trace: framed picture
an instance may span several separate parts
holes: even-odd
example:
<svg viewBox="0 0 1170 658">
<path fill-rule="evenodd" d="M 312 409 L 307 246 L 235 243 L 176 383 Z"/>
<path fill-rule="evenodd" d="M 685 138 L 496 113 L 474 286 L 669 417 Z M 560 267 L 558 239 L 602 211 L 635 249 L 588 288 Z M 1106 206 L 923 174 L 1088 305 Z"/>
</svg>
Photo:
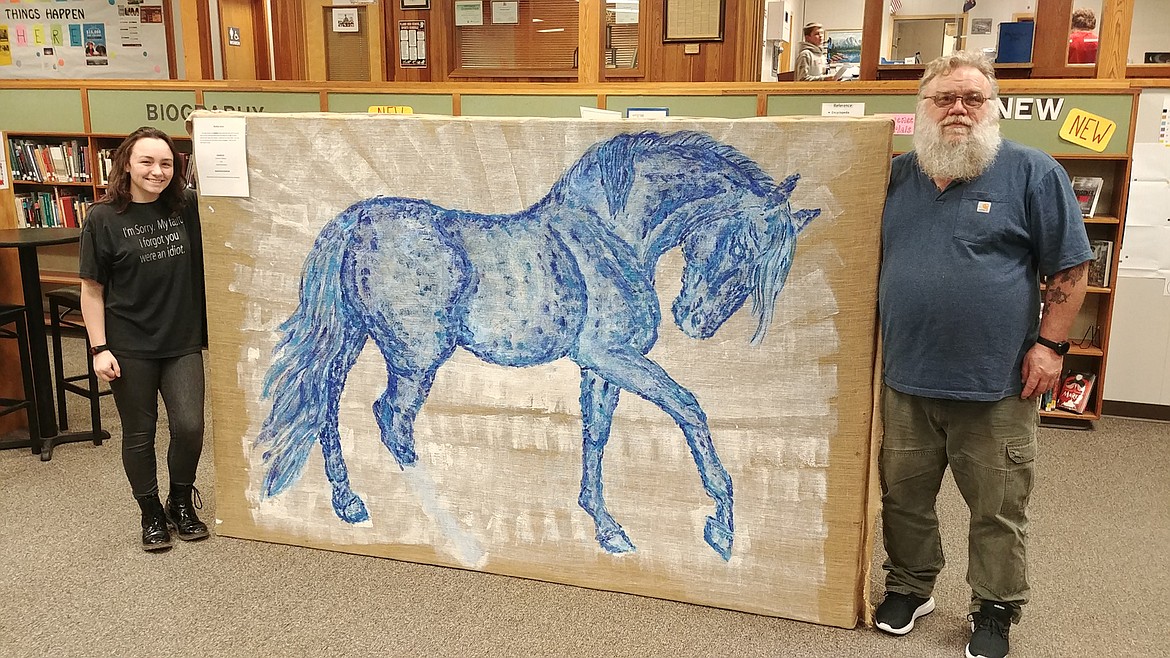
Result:
<svg viewBox="0 0 1170 658">
<path fill-rule="evenodd" d="M 430 0 L 400 0 L 400 9 L 405 10 L 423 10 L 430 9 Z"/>
<path fill-rule="evenodd" d="M 518 11 L 518 1 L 491 1 L 492 19 L 492 24 L 519 24 Z"/>
<path fill-rule="evenodd" d="M 482 0 L 457 0 L 454 5 L 455 26 L 481 26 L 484 24 L 483 19 L 483 4 Z"/>
<path fill-rule="evenodd" d="M 862 30 L 825 30 L 825 49 L 829 56 L 830 63 L 849 63 L 856 64 L 860 63 L 861 56 Z"/>
<path fill-rule="evenodd" d="M 355 33 L 360 31 L 358 9 L 356 8 L 335 8 L 332 10 L 333 26 L 333 32 Z"/>
<path fill-rule="evenodd" d="M 664 42 L 722 41 L 724 32 L 725 0 L 664 0 Z"/>
</svg>

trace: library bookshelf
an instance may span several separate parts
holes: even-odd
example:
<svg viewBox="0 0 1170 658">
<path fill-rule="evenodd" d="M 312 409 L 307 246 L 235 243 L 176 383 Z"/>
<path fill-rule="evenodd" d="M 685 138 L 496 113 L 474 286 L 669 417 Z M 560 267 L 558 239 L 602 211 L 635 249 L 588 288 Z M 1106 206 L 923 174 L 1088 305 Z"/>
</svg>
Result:
<svg viewBox="0 0 1170 658">
<path fill-rule="evenodd" d="M 1065 169 L 1071 179 L 1099 179 L 1095 198 L 1088 200 L 1093 215 L 1083 218 L 1090 243 L 1098 250 L 1098 262 L 1090 263 L 1090 280 L 1085 300 L 1068 338 L 1072 347 L 1065 357 L 1062 378 L 1077 373 L 1093 375 L 1095 379 L 1088 404 L 1082 413 L 1060 410 L 1041 410 L 1042 418 L 1047 424 L 1081 426 L 1100 419 L 1104 398 L 1103 394 L 1121 241 L 1124 230 L 1131 165 L 1131 159 L 1127 153 L 1112 155 L 1056 155 L 1056 159 Z"/>
</svg>

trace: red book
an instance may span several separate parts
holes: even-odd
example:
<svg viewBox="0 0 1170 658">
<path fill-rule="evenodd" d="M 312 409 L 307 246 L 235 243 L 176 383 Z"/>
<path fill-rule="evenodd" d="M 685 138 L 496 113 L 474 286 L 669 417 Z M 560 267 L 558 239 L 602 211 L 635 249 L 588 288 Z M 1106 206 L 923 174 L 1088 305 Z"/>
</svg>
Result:
<svg viewBox="0 0 1170 658">
<path fill-rule="evenodd" d="M 1087 407 L 1096 377 L 1093 373 L 1069 373 L 1065 378 L 1059 396 L 1057 408 L 1079 414 L 1083 413 Z"/>
</svg>

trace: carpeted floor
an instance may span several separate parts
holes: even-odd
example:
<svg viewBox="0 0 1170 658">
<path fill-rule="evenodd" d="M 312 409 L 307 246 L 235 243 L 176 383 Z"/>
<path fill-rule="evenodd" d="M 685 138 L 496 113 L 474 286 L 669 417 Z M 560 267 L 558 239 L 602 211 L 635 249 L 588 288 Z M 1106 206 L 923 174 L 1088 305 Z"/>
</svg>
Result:
<svg viewBox="0 0 1170 658">
<path fill-rule="evenodd" d="M 104 420 L 116 438 L 102 446 L 71 444 L 59 447 L 45 464 L 25 450 L 0 451 L 0 655 L 5 658 L 91 656 L 733 656 L 961 656 L 966 639 L 966 509 L 948 476 L 939 503 L 949 564 L 935 590 L 939 608 L 906 637 L 894 638 L 869 629 L 844 630 L 672 602 L 424 565 L 218 537 L 158 554 L 143 554 L 138 545 L 138 515 L 120 464 L 117 415 L 110 397 L 103 398 Z M 1043 429 L 1031 528 L 1033 602 L 1012 632 L 1012 656 L 1170 656 L 1170 624 L 1158 605 L 1170 588 L 1170 425 L 1106 417 L 1093 432 Z M 206 521 L 216 518 L 210 438 L 200 473 Z M 71 426 L 87 427 L 88 412 L 81 399 L 70 396 Z M 880 539 L 874 561 L 875 592 L 881 592 Z M 80 341 L 67 341 L 66 354 L 81 353 Z M 166 439 L 161 438 L 159 463 L 165 463 Z"/>
</svg>

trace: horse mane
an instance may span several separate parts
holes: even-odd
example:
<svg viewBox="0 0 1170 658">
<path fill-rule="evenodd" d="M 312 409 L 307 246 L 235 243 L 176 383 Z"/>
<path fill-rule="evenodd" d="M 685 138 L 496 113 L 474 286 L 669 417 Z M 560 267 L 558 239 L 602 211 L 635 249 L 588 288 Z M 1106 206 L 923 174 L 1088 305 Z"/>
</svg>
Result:
<svg viewBox="0 0 1170 658">
<path fill-rule="evenodd" d="M 698 152 L 701 158 L 723 160 L 734 170 L 743 175 L 745 181 L 758 194 L 770 193 L 776 186 L 774 179 L 753 161 L 735 148 L 719 141 L 704 133 L 693 131 L 682 131 L 665 134 L 653 131 L 642 132 L 621 134 L 591 147 L 553 188 L 552 193 L 558 196 L 574 181 L 589 175 L 590 166 L 596 165 L 599 171 L 611 218 L 620 214 L 624 209 L 634 182 L 634 166 L 640 157 L 648 155 L 668 155 L 677 151 Z"/>
</svg>

